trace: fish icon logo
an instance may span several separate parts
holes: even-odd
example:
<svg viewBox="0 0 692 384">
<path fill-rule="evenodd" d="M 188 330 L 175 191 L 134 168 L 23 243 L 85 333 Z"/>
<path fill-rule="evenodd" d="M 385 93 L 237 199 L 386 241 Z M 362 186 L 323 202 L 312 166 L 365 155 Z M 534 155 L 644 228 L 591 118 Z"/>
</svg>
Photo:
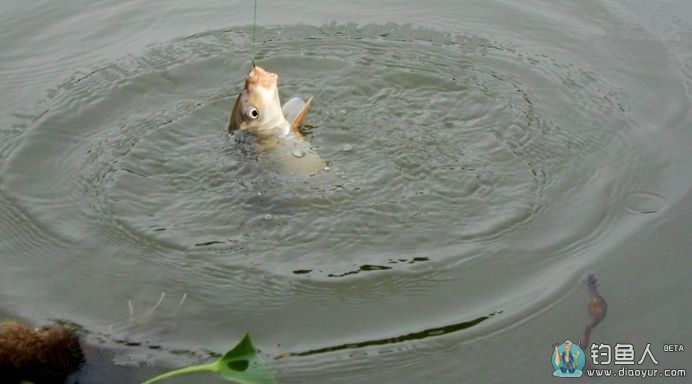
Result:
<svg viewBox="0 0 692 384">
<path fill-rule="evenodd" d="M 553 352 L 551 358 L 551 363 L 553 367 L 553 376 L 560 377 L 581 377 L 583 373 L 583 368 L 585 364 L 585 355 L 582 349 L 578 345 L 574 344 L 571 340 L 567 339 L 561 345 L 555 344 L 553 346 Z"/>
</svg>

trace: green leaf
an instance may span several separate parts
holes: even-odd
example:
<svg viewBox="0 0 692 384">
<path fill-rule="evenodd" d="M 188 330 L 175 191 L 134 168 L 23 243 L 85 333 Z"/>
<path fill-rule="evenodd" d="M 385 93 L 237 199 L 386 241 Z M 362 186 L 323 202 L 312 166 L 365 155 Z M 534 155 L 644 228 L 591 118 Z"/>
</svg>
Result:
<svg viewBox="0 0 692 384">
<path fill-rule="evenodd" d="M 241 384 L 275 384 L 276 382 L 264 363 L 258 355 L 254 347 L 251 342 L 249 335 L 245 334 L 243 338 L 234 348 L 229 351 L 221 358 L 214 363 L 187 367 L 168 372 L 151 379 L 142 384 L 151 384 L 170 377 L 191 373 L 202 372 L 215 372 L 221 375 L 224 379 Z"/>
<path fill-rule="evenodd" d="M 276 382 L 264 363 L 259 357 L 251 341 L 249 334 L 245 334 L 243 338 L 233 349 L 228 352 L 220 359 L 216 363 L 218 367 L 218 371 L 225 380 L 234 381 L 243 384 L 275 384 Z"/>
</svg>

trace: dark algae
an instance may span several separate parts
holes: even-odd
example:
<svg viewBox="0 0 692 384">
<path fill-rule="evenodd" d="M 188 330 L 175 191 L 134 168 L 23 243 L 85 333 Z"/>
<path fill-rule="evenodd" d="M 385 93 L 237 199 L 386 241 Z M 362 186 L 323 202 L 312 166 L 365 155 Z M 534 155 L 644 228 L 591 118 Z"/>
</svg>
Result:
<svg viewBox="0 0 692 384">
<path fill-rule="evenodd" d="M 69 375 L 78 369 L 84 361 L 84 356 L 78 338 L 73 329 L 61 325 L 50 326 L 33 329 L 14 321 L 0 322 L 0 384 L 17 384 L 26 381 L 36 384 L 63 384 Z"/>
</svg>

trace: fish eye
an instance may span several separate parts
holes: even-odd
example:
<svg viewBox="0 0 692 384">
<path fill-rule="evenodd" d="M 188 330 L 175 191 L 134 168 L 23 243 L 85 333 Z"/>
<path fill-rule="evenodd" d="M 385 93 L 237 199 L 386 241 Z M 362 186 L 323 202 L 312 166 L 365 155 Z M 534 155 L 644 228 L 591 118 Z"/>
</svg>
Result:
<svg viewBox="0 0 692 384">
<path fill-rule="evenodd" d="M 246 120 L 254 120 L 258 118 L 259 116 L 259 111 L 256 107 L 252 106 L 250 106 L 245 109 L 243 113 Z"/>
</svg>

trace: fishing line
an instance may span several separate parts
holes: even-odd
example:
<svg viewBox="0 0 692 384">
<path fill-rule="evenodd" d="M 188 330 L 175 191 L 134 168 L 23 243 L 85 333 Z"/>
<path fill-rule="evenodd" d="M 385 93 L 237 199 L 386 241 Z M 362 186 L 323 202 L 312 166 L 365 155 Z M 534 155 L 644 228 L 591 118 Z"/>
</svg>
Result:
<svg viewBox="0 0 692 384">
<path fill-rule="evenodd" d="M 254 0 L 253 22 L 252 35 L 252 48 L 251 61 L 254 69 L 255 66 L 256 68 L 255 61 L 255 57 L 256 53 L 255 50 L 256 28 L 257 3 L 257 0 Z"/>
</svg>

